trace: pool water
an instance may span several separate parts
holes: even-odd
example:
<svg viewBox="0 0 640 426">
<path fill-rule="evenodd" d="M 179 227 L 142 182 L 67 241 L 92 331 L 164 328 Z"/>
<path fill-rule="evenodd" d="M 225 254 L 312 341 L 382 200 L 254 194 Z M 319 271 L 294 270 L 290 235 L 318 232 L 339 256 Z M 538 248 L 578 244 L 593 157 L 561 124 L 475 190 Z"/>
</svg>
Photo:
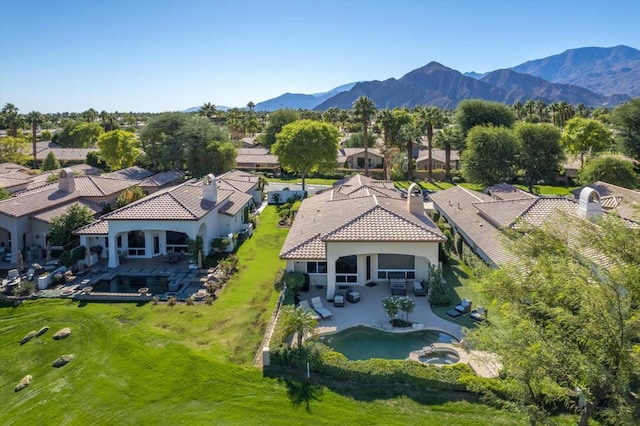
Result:
<svg viewBox="0 0 640 426">
<path fill-rule="evenodd" d="M 166 293 L 168 290 L 168 277 L 164 276 L 133 276 L 119 275 L 110 280 L 100 280 L 92 284 L 93 292 L 100 292 L 125 293 L 137 293 L 139 289 L 144 287 L 149 288 L 149 293 L 156 294 Z"/>
<path fill-rule="evenodd" d="M 372 358 L 395 359 L 406 359 L 412 351 L 419 350 L 434 343 L 452 343 L 457 341 L 453 336 L 433 330 L 421 330 L 398 333 L 390 332 L 363 326 L 359 326 L 346 329 L 337 333 L 323 335 L 318 338 L 320 342 L 343 354 L 350 360 L 364 360 Z"/>
<path fill-rule="evenodd" d="M 444 364 L 454 364 L 459 362 L 459 356 L 452 353 L 441 351 L 443 352 L 435 352 L 419 357 L 419 361 L 423 363 L 430 364 L 437 364 L 441 365 Z"/>
</svg>

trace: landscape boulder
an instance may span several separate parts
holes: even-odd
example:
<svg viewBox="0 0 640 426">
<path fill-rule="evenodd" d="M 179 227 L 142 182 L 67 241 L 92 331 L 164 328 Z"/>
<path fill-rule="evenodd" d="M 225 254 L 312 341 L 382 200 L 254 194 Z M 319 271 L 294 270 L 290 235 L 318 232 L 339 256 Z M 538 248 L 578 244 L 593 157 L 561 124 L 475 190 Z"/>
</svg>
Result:
<svg viewBox="0 0 640 426">
<path fill-rule="evenodd" d="M 38 337 L 45 333 L 49 330 L 49 328 L 48 326 L 44 326 L 36 333 L 36 337 Z"/>
<path fill-rule="evenodd" d="M 52 364 L 53 367 L 58 368 L 64 366 L 74 358 L 74 354 L 66 354 L 68 355 L 63 355 L 57 358 Z"/>
<path fill-rule="evenodd" d="M 30 375 L 26 375 L 16 386 L 15 388 L 15 392 L 18 392 L 22 390 L 27 387 L 30 383 L 32 379 L 32 376 Z"/>
<path fill-rule="evenodd" d="M 35 330 L 32 330 L 27 334 L 20 340 L 20 344 L 22 345 L 26 343 L 33 338 L 36 337 L 37 334 Z"/>
<path fill-rule="evenodd" d="M 69 327 L 65 327 L 54 334 L 53 339 L 58 340 L 63 339 L 67 337 L 71 334 L 71 331 Z"/>
</svg>

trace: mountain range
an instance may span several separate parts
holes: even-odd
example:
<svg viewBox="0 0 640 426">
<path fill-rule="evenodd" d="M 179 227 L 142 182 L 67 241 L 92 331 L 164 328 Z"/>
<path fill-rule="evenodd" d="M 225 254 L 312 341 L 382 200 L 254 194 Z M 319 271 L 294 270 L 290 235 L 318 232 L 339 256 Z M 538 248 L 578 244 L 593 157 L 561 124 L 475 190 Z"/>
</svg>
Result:
<svg viewBox="0 0 640 426">
<path fill-rule="evenodd" d="M 272 99 L 256 104 L 256 110 L 274 110 L 284 108 L 325 110 L 332 107 L 351 109 L 353 102 L 360 96 L 367 96 L 375 102 L 377 108 L 411 107 L 418 105 L 430 105 L 453 110 L 462 99 L 477 98 L 509 104 L 519 101 L 524 102 L 530 99 L 539 99 L 547 103 L 564 101 L 575 105 L 580 103 L 595 107 L 602 106 L 613 107 L 631 98 L 640 96 L 640 50 L 625 46 L 617 46 L 609 48 L 589 47 L 568 50 L 560 54 L 526 62 L 511 68 L 484 73 L 469 72 L 464 74 L 433 61 L 396 79 L 392 78 L 382 81 L 370 81 L 346 84 L 320 94 L 297 94 L 287 93 Z"/>
</svg>

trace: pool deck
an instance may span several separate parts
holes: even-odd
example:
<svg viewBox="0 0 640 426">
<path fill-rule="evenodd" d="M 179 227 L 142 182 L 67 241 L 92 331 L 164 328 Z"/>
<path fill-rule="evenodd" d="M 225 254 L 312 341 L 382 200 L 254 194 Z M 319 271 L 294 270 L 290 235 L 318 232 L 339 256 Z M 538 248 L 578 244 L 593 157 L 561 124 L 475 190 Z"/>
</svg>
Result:
<svg viewBox="0 0 640 426">
<path fill-rule="evenodd" d="M 318 334 L 335 332 L 358 325 L 364 325 L 399 332 L 420 329 L 430 329 L 448 333 L 460 341 L 463 337 L 463 331 L 461 325 L 443 319 L 434 314 L 426 296 L 415 297 L 409 288 L 408 295 L 415 303 L 414 311 L 409 314 L 409 320 L 414 323 L 412 328 L 400 329 L 393 329 L 389 323 L 389 319 L 382 305 L 382 299 L 391 295 L 388 284 L 379 284 L 373 287 L 361 286 L 352 286 L 353 289 L 360 292 L 360 301 L 356 303 L 345 302 L 344 307 L 336 307 L 325 299 L 326 290 L 311 286 L 310 291 L 300 293 L 300 300 L 308 300 L 311 306 L 311 298 L 319 295 L 324 306 L 334 314 L 329 318 L 319 320 Z M 404 318 L 404 314 L 400 313 L 399 318 Z"/>
<path fill-rule="evenodd" d="M 360 325 L 368 326 L 393 332 L 408 332 L 423 329 L 435 330 L 446 333 L 456 338 L 460 343 L 449 344 L 439 343 L 434 344 L 435 347 L 445 347 L 453 349 L 460 355 L 460 362 L 468 364 L 479 376 L 488 378 L 497 377 L 501 366 L 495 355 L 487 352 L 468 349 L 464 343 L 464 331 L 461 325 L 441 318 L 434 314 L 427 297 L 423 296 L 416 297 L 409 288 L 406 295 L 415 301 L 414 311 L 408 315 L 414 326 L 400 329 L 392 327 L 382 305 L 382 300 L 391 295 L 388 284 L 379 284 L 373 287 L 361 286 L 352 286 L 353 289 L 360 292 L 360 301 L 356 303 L 345 302 L 344 307 L 335 307 L 332 302 L 326 301 L 326 289 L 318 289 L 311 285 L 310 292 L 300 292 L 300 300 L 307 300 L 311 306 L 311 298 L 319 296 L 325 308 L 329 309 L 333 313 L 330 318 L 320 319 L 317 331 L 321 334 L 337 332 L 344 329 Z M 404 318 L 404 314 L 400 313 L 398 318 Z"/>
</svg>

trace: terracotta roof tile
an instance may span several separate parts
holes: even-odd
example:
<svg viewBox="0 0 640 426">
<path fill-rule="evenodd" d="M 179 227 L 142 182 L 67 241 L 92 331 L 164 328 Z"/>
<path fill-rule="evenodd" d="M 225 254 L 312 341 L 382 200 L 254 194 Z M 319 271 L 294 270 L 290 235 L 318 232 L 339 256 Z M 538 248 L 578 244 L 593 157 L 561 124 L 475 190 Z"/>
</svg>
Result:
<svg viewBox="0 0 640 426">
<path fill-rule="evenodd" d="M 73 234 L 78 235 L 108 235 L 108 222 L 104 220 L 99 220 L 97 221 L 73 231 Z"/>
</svg>

